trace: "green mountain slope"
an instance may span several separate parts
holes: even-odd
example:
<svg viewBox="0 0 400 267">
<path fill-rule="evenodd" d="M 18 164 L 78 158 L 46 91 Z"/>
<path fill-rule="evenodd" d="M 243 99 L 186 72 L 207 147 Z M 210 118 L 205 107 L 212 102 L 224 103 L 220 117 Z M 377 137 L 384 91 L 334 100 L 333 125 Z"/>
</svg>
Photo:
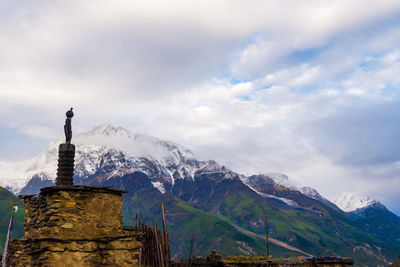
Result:
<svg viewBox="0 0 400 267">
<path fill-rule="evenodd" d="M 178 180 L 172 193 L 161 194 L 152 184 L 145 174 L 137 172 L 125 176 L 108 179 L 103 185 L 128 190 L 129 193 L 124 195 L 123 215 L 125 225 L 135 225 L 137 213 L 149 225 L 156 224 L 161 227 L 161 203 L 164 203 L 167 227 L 170 233 L 171 255 L 175 258 L 187 257 L 189 244 L 193 235 L 199 243 L 196 254 L 206 256 L 213 249 L 217 249 L 224 255 L 265 255 L 265 228 L 264 219 L 267 212 L 269 220 L 269 235 L 276 241 L 270 243 L 271 254 L 278 257 L 300 256 L 299 250 L 318 256 L 338 255 L 342 257 L 352 257 L 358 266 L 381 266 L 398 257 L 399 247 L 366 232 L 344 214 L 316 200 L 309 198 L 297 191 L 281 187 L 257 188 L 258 193 L 246 186 L 238 179 L 211 179 L 205 175 L 194 181 Z M 3 246 L 11 209 L 9 202 L 19 200 L 5 189 L 1 188 L 0 195 L 0 235 Z M 23 236 L 23 208 L 17 212 L 14 237 Z"/>
<path fill-rule="evenodd" d="M 187 257 L 191 236 L 193 235 L 199 243 L 196 255 L 206 256 L 210 253 L 212 249 L 216 249 L 226 256 L 231 255 L 265 255 L 265 240 L 247 235 L 240 232 L 227 222 L 211 214 L 193 207 L 169 193 L 162 194 L 157 190 L 153 188 L 147 188 L 138 191 L 127 199 L 124 204 L 124 225 L 135 225 L 136 212 L 149 224 L 155 223 L 160 227 L 161 217 L 161 202 L 164 202 L 167 228 L 170 234 L 171 255 L 175 258 Z M 271 253 L 274 255 L 285 256 L 296 256 L 300 254 L 272 244 L 271 245 Z"/>
<path fill-rule="evenodd" d="M 14 222 L 12 234 L 12 238 L 15 239 L 22 237 L 24 234 L 23 226 L 24 220 L 25 211 L 24 210 L 22 201 L 20 200 L 10 192 L 0 186 L 0 248 L 1 254 L 3 253 L 5 241 L 7 233 L 12 211 L 12 207 L 11 202 L 19 202 L 19 208 L 14 217 Z"/>
<path fill-rule="evenodd" d="M 385 243 L 372 237 L 348 223 L 332 216 L 327 212 L 325 217 L 320 217 L 308 212 L 301 210 L 287 210 L 274 208 L 270 203 L 256 200 L 249 197 L 244 194 L 235 194 L 237 195 L 227 196 L 221 205 L 220 211 L 221 215 L 241 226 L 256 233 L 263 233 L 262 228 L 255 223 L 266 212 L 268 213 L 271 226 L 270 235 L 313 255 L 339 255 L 343 257 L 351 257 L 359 264 L 374 266 L 369 264 L 386 264 L 385 257 L 396 257 L 396 248 L 392 247 Z"/>
<path fill-rule="evenodd" d="M 361 229 L 380 239 L 385 241 L 396 245 L 400 248 L 400 217 L 389 211 L 385 206 L 378 202 L 371 205 L 367 207 L 351 212 L 347 213 L 347 216 Z"/>
<path fill-rule="evenodd" d="M 272 237 L 314 255 L 338 255 L 344 257 L 351 257 L 361 266 L 372 266 L 385 265 L 398 256 L 399 248 L 372 236 L 359 228 L 341 212 L 339 212 L 316 200 L 309 198 L 297 191 L 278 186 L 269 191 L 264 191 L 264 196 L 257 193 L 246 186 L 238 179 L 227 179 L 214 182 L 216 179 L 212 177 L 201 177 L 191 184 L 187 181 L 175 187 L 175 194 L 197 208 L 210 212 L 247 230 L 260 234 L 265 233 L 265 225 L 263 219 L 266 213 L 268 213 L 270 224 L 270 233 Z"/>
</svg>

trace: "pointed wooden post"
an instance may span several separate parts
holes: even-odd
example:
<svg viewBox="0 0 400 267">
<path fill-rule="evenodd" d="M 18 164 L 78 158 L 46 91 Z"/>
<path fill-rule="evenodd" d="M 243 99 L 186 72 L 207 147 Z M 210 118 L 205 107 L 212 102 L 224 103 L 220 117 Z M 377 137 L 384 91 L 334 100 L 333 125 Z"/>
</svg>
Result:
<svg viewBox="0 0 400 267">
<path fill-rule="evenodd" d="M 163 202 L 161 203 L 162 205 L 161 204 L 162 210 L 162 219 L 163 233 L 165 239 L 166 228 L 165 225 L 166 224 L 165 221 L 165 215 Z"/>
<path fill-rule="evenodd" d="M 269 214 L 265 213 L 265 217 L 266 233 L 266 247 L 267 257 L 271 256 L 270 255 L 269 250 L 268 233 L 268 215 Z"/>
<path fill-rule="evenodd" d="M 162 238 L 163 242 L 163 252 L 165 253 L 166 257 L 166 263 L 165 261 L 166 266 L 170 266 L 170 262 L 169 245 L 169 241 L 167 238 L 166 222 L 165 217 L 164 205 L 162 201 L 161 209 L 162 207 L 162 218 L 163 234 Z"/>
<path fill-rule="evenodd" d="M 192 238 L 191 240 L 189 249 L 188 258 L 187 267 L 191 267 L 192 261 L 191 263 L 192 259 L 192 253 L 193 249 L 194 241 L 195 240 L 193 235 L 192 234 Z"/>
</svg>

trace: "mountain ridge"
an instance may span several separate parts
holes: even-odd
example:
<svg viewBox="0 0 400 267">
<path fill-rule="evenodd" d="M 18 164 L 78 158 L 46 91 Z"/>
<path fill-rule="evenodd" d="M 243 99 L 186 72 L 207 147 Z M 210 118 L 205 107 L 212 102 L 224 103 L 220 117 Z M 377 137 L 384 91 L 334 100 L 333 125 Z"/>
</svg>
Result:
<svg viewBox="0 0 400 267">
<path fill-rule="evenodd" d="M 270 173 L 246 176 L 232 171 L 213 160 L 203 161 L 194 158 L 194 154 L 187 149 L 174 143 L 155 138 L 134 135 L 124 128 L 102 125 L 93 130 L 74 136 L 76 148 L 74 184 L 83 184 L 114 187 L 127 190 L 128 194 L 124 198 L 124 215 L 128 222 L 132 222 L 135 212 L 144 212 L 147 219 L 156 218 L 159 214 L 158 201 L 170 200 L 170 205 L 165 208 L 175 211 L 174 216 L 167 218 L 173 234 L 183 235 L 175 241 L 184 246 L 184 238 L 190 239 L 189 223 L 196 223 L 199 236 L 211 233 L 200 228 L 207 218 L 223 226 L 223 232 L 233 249 L 224 246 L 223 253 L 237 253 L 245 248 L 251 247 L 250 253 L 262 253 L 262 240 L 252 237 L 265 234 L 265 212 L 271 216 L 270 234 L 272 238 L 313 255 L 323 254 L 328 255 L 352 256 L 366 267 L 370 261 L 377 264 L 387 263 L 395 257 L 397 242 L 389 240 L 384 241 L 378 231 L 370 231 L 365 226 L 369 221 L 357 221 L 321 195 L 314 188 L 294 186 L 285 174 Z M 35 194 L 41 187 L 53 185 L 57 163 L 57 147 L 59 142 L 53 142 L 27 169 L 26 175 L 36 174 L 25 179 L 26 184 L 19 190 L 19 194 Z M 240 235 L 241 242 L 248 242 L 246 246 L 235 242 L 238 231 L 235 227 L 231 228 L 227 225 L 234 225 L 252 233 L 247 239 Z M 126 145 L 126 140 L 133 142 L 145 140 L 146 145 Z M 173 247 L 178 257 L 184 256 L 182 247 Z M 277 253 L 292 255 L 293 251 L 277 248 Z M 204 236 L 204 244 L 213 244 L 210 240 L 216 237 Z M 165 151 L 152 157 L 145 157 L 146 153 L 155 153 L 159 151 Z M 187 225 L 179 214 L 188 219 Z M 53 174 L 46 168 L 51 165 Z M 190 218 L 197 218 L 195 222 Z"/>
</svg>

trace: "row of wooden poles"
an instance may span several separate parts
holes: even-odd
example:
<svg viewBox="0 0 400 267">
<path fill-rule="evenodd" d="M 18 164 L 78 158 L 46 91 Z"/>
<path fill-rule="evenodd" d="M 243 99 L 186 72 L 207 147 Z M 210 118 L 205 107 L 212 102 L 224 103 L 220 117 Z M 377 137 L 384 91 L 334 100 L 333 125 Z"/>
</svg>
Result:
<svg viewBox="0 0 400 267">
<path fill-rule="evenodd" d="M 198 245 L 199 240 L 198 239 L 196 243 L 196 240 L 192 234 L 191 242 L 190 243 L 188 257 L 186 261 L 186 267 L 191 267 L 192 265 L 192 261 L 195 256 L 195 255 Z"/>
<path fill-rule="evenodd" d="M 153 223 L 152 227 L 147 226 L 144 221 L 140 219 L 137 225 L 138 229 L 143 235 L 141 252 L 139 258 L 139 265 L 144 266 L 171 267 L 170 257 L 169 234 L 165 226 L 165 219 L 164 206 L 162 202 L 162 231 Z"/>
<path fill-rule="evenodd" d="M 164 206 L 162 202 L 162 231 L 153 223 L 152 227 L 147 226 L 144 220 L 140 219 L 139 220 L 136 213 L 136 226 L 138 231 L 143 234 L 142 245 L 139 258 L 139 266 L 147 266 L 170 267 L 171 265 L 170 251 L 169 234 L 166 228 Z M 194 258 L 196 251 L 198 247 L 198 241 L 195 240 L 193 235 L 190 243 L 188 257 L 186 263 L 187 267 L 192 267 L 192 259 Z M 266 236 L 266 244 L 267 256 L 269 257 L 268 226 L 268 216 L 265 212 Z"/>
</svg>

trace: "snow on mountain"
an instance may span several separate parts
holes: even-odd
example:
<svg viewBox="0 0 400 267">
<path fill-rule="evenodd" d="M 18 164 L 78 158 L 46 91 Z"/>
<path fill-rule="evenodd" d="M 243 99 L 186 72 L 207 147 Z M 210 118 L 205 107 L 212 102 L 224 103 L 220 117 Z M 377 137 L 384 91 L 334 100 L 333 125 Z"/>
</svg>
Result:
<svg viewBox="0 0 400 267">
<path fill-rule="evenodd" d="M 302 187 L 298 189 L 298 190 L 305 195 L 311 198 L 319 201 L 330 207 L 335 210 L 340 210 L 336 205 L 321 195 L 320 195 L 316 189 L 309 187 Z"/>
<path fill-rule="evenodd" d="M 334 204 L 335 204 L 341 209 L 346 212 L 349 212 L 369 206 L 380 202 L 375 200 L 368 197 L 362 196 L 357 193 L 353 192 L 344 192 L 346 193 L 342 193 L 339 197 L 334 200 Z"/>
<path fill-rule="evenodd" d="M 172 162 L 177 164 L 182 157 L 193 158 L 193 153 L 182 146 L 147 135 L 133 133 L 122 127 L 116 127 L 109 125 L 98 125 L 93 130 L 76 135 L 73 139 L 73 143 L 77 145 L 92 145 L 110 148 L 124 152 L 127 156 L 144 157 L 158 161 L 167 164 Z"/>
<path fill-rule="evenodd" d="M 281 201 L 290 206 L 295 207 L 300 207 L 296 202 L 292 200 L 287 198 L 279 197 L 273 195 L 260 192 L 250 186 L 249 187 L 249 188 L 256 192 L 259 195 L 266 198 L 270 198 L 277 199 Z"/>
<path fill-rule="evenodd" d="M 56 170 L 57 166 L 57 151 L 58 151 L 55 147 L 55 142 L 49 145 L 47 150 L 41 153 L 37 156 L 31 159 L 18 162 L 0 162 L 0 186 L 7 188 L 14 192 L 17 192 L 23 187 L 27 184 L 28 180 L 32 178 L 35 174 L 36 176 L 42 179 L 51 176 L 55 177 Z"/>
<path fill-rule="evenodd" d="M 328 204 L 332 204 L 320 195 L 314 188 L 298 188 L 286 175 L 277 173 L 270 173 L 248 177 L 234 173 L 223 166 L 212 160 L 206 161 L 200 161 L 195 159 L 192 152 L 186 148 L 177 144 L 159 139 L 148 135 L 133 133 L 124 128 L 107 125 L 100 125 L 87 132 L 75 134 L 72 140 L 76 147 L 75 164 L 75 184 L 100 184 L 115 176 L 121 176 L 138 171 L 145 173 L 150 179 L 153 186 L 163 193 L 171 189 L 177 179 L 188 179 L 193 181 L 195 177 L 206 176 L 217 181 L 225 179 L 231 179 L 238 177 L 248 186 L 264 197 L 277 198 L 289 205 L 294 205 L 293 200 L 263 193 L 257 189 L 257 185 L 270 184 L 282 185 L 292 190 L 297 190 L 310 197 Z M 19 162 L 10 163 L 0 162 L 0 185 L 9 189 L 15 193 L 19 193 L 24 187 L 33 189 L 42 184 L 50 184 L 56 177 L 58 154 L 58 146 L 64 140 L 59 140 L 51 143 L 46 150 L 31 159 Z M 350 211 L 372 203 L 371 200 L 350 195 L 345 195 L 336 202 L 343 210 Z"/>
<path fill-rule="evenodd" d="M 130 171 L 139 170 L 144 172 L 151 177 L 160 177 L 172 184 L 174 183 L 173 172 L 179 167 L 184 173 L 181 175 L 193 175 L 196 170 L 201 167 L 205 167 L 208 163 L 198 164 L 203 166 L 191 166 L 184 162 L 190 162 L 193 157 L 193 153 L 189 150 L 179 145 L 150 136 L 141 134 L 135 134 L 124 128 L 107 125 L 100 125 L 95 127 L 90 131 L 77 134 L 73 136 L 73 142 L 76 146 L 75 167 L 75 177 L 88 177 L 101 169 L 105 171 L 109 170 L 113 172 L 107 173 L 107 180 L 113 175 L 123 174 Z M 28 182 L 35 175 L 43 179 L 54 180 L 56 176 L 58 153 L 58 146 L 64 140 L 59 140 L 50 144 L 45 151 L 31 159 L 14 163 L 0 162 L 0 185 L 7 188 L 16 193 L 18 193 Z"/>
<path fill-rule="evenodd" d="M 267 173 L 262 175 L 270 178 L 273 179 L 275 183 L 282 185 L 286 185 L 290 183 L 289 180 L 288 176 L 284 174 L 278 173 Z"/>
<path fill-rule="evenodd" d="M 319 194 L 317 190 L 311 187 L 302 187 L 298 189 L 298 190 L 305 195 L 311 198 L 319 201 L 326 204 L 332 205 L 333 203 L 328 200 Z"/>
<path fill-rule="evenodd" d="M 241 179 L 243 183 L 249 186 L 252 186 L 256 184 L 265 183 L 273 183 L 284 186 L 288 188 L 297 190 L 297 186 L 295 182 L 289 179 L 287 175 L 279 173 L 264 173 L 266 174 L 253 175 L 249 177 L 241 176 Z"/>
<path fill-rule="evenodd" d="M 152 182 L 154 188 L 158 189 L 160 192 L 164 194 L 166 191 L 163 184 L 160 182 Z"/>
</svg>

